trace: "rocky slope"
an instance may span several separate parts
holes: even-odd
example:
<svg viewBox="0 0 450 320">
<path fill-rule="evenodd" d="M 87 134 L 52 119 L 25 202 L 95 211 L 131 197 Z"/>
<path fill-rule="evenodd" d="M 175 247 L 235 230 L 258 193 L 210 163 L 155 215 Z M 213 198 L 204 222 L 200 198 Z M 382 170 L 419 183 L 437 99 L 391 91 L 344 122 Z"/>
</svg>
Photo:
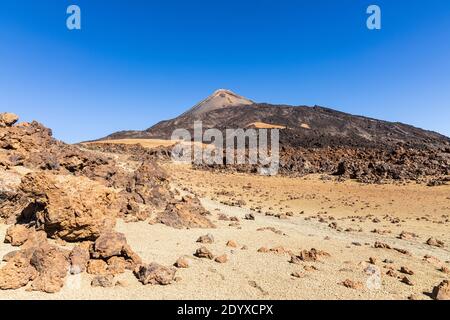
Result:
<svg viewBox="0 0 450 320">
<path fill-rule="evenodd" d="M 401 143 L 415 147 L 450 148 L 450 138 L 444 136 L 437 133 L 420 129 L 409 125 L 378 120 L 360 116 L 356 116 L 326 108 L 317 106 L 312 107 L 262 104 L 256 103 L 250 104 L 251 100 L 246 99 L 239 96 L 241 100 L 231 100 L 229 104 L 224 104 L 219 108 L 215 108 L 217 92 L 203 102 L 176 118 L 168 121 L 163 121 L 144 131 L 129 131 L 114 133 L 104 139 L 141 138 L 154 138 L 169 139 L 173 131 L 180 128 L 193 130 L 194 121 L 202 121 L 204 129 L 213 128 L 223 129 L 230 128 L 246 128 L 257 122 L 285 127 L 281 132 L 281 142 L 284 147 L 303 147 L 310 148 L 331 146 L 336 147 L 344 146 L 359 147 L 376 147 L 383 148 Z"/>
<path fill-rule="evenodd" d="M 86 150 L 57 141 L 52 137 L 51 130 L 36 122 L 15 124 L 19 118 L 15 114 L 3 113 L 0 118 L 0 221 L 11 225 L 4 241 L 20 248 L 3 257 L 5 264 L 0 270 L 0 289 L 15 289 L 29 285 L 30 290 L 55 292 L 60 290 L 68 273 L 86 272 L 101 277 L 95 281 L 100 284 L 113 281 L 114 274 L 122 273 L 127 269 L 134 270 L 141 282 L 167 284 L 172 281 L 175 271 L 155 264 L 145 265 L 128 245 L 124 236 L 114 231 L 116 219 L 121 218 L 129 222 L 148 220 L 152 223 L 161 223 L 177 228 L 214 227 L 207 217 L 208 213 L 195 198 L 181 198 L 170 190 L 166 173 L 150 158 L 131 159 L 128 155 L 119 156 Z M 72 250 L 65 249 L 57 244 L 75 243 Z"/>
<path fill-rule="evenodd" d="M 420 129 L 409 125 L 378 120 L 349 114 L 322 107 L 293 106 L 261 104 L 232 105 L 228 104 L 218 108 L 209 108 L 208 102 L 215 99 L 215 94 L 189 111 L 172 120 L 164 121 L 144 131 L 117 132 L 105 139 L 135 138 L 150 139 L 156 138 L 169 139 L 174 129 L 183 128 L 193 132 L 194 121 L 202 121 L 203 129 L 214 128 L 224 130 L 228 128 L 256 128 L 255 124 L 265 127 L 273 126 L 283 128 L 280 132 L 281 159 L 280 173 L 297 176 L 313 173 L 320 173 L 353 179 L 363 182 L 375 182 L 411 180 L 437 185 L 450 181 L 450 139 L 437 133 Z M 249 172 L 256 172 L 258 167 L 246 165 L 239 166 L 219 165 L 210 166 L 201 165 L 197 168 Z"/>
</svg>

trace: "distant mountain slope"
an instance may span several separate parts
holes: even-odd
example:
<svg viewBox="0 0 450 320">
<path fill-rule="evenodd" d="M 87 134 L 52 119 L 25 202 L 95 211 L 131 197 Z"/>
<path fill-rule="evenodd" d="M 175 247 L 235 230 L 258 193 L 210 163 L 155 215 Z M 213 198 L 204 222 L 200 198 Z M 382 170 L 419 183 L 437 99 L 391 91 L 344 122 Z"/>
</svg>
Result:
<svg viewBox="0 0 450 320">
<path fill-rule="evenodd" d="M 342 145 L 358 147 L 377 146 L 381 147 L 403 143 L 413 146 L 440 147 L 450 146 L 450 139 L 440 134 L 420 129 L 406 124 L 389 122 L 345 113 L 322 107 L 295 106 L 263 104 L 254 103 L 227 90 L 219 90 L 199 104 L 175 119 L 163 121 L 144 131 L 126 131 L 113 134 L 104 139 L 143 138 L 170 139 L 173 131 L 180 128 L 193 130 L 194 121 L 198 120 L 202 121 L 204 129 L 211 128 L 225 129 L 230 128 L 246 128 L 257 123 L 262 123 L 287 128 L 281 130 L 281 144 L 298 147 L 313 147 L 336 146 Z"/>
</svg>

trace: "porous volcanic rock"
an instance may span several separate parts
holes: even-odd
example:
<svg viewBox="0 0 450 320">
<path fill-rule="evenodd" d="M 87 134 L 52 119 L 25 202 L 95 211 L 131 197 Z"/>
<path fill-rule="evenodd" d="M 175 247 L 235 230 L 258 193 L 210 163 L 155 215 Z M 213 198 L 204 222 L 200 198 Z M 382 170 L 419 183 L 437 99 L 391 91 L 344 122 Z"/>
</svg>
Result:
<svg viewBox="0 0 450 320">
<path fill-rule="evenodd" d="M 124 234 L 116 232 L 107 232 L 98 237 L 94 243 L 93 249 L 91 254 L 93 258 L 102 258 L 106 259 L 115 256 L 120 256 L 124 247 L 127 243 L 126 239 Z"/>
<path fill-rule="evenodd" d="M 26 286 L 31 280 L 35 279 L 38 273 L 34 267 L 30 264 L 30 260 L 25 256 L 21 254 L 15 254 L 12 258 L 8 260 L 5 266 L 0 269 L 0 289 L 4 290 L 13 289 L 17 289 Z"/>
<path fill-rule="evenodd" d="M 9 243 L 13 246 L 20 246 L 24 244 L 27 241 L 30 234 L 30 230 L 24 225 L 14 225 L 9 227 L 7 230 L 4 243 Z"/>
<path fill-rule="evenodd" d="M 145 285 L 149 284 L 153 285 L 158 284 L 162 285 L 166 285 L 170 284 L 174 280 L 176 269 L 162 266 L 156 263 L 150 263 L 152 264 L 138 266 L 136 270 L 135 269 L 135 274 L 139 281 Z"/>
<path fill-rule="evenodd" d="M 31 259 L 31 265 L 38 271 L 38 275 L 32 283 L 31 288 L 36 291 L 41 291 L 49 293 L 54 293 L 59 291 L 63 287 L 65 279 L 68 273 L 69 266 L 68 257 L 68 252 L 62 250 L 52 245 L 46 245 L 35 250 Z"/>
<path fill-rule="evenodd" d="M 86 269 L 87 264 L 90 258 L 90 253 L 88 247 L 80 245 L 74 247 L 71 252 L 69 256 L 70 264 L 71 262 L 70 273 L 73 274 L 78 274 L 84 272 Z"/>
<path fill-rule="evenodd" d="M 16 114 L 10 113 L 0 113 L 0 127 L 10 127 L 14 125 L 19 119 L 19 118 Z"/>
<path fill-rule="evenodd" d="M 38 228 L 43 229 L 51 238 L 58 238 L 68 241 L 95 240 L 103 231 L 112 229 L 115 223 L 115 213 L 110 208 L 115 199 L 114 191 L 85 177 L 76 177 L 68 175 L 55 175 L 45 172 L 29 173 L 23 178 L 20 187 L 21 197 L 17 204 L 22 210 L 17 218 L 18 220 L 35 221 Z"/>
<path fill-rule="evenodd" d="M 446 280 L 444 280 L 437 286 L 433 288 L 432 294 L 432 298 L 436 300 L 450 300 L 450 281 Z"/>
<path fill-rule="evenodd" d="M 186 228 L 215 228 L 215 225 L 205 216 L 209 214 L 203 207 L 197 198 L 187 197 L 183 197 L 181 201 L 176 201 L 169 204 L 163 213 L 158 214 L 154 222 L 158 223 L 162 223 L 168 226 L 179 229 Z"/>
</svg>

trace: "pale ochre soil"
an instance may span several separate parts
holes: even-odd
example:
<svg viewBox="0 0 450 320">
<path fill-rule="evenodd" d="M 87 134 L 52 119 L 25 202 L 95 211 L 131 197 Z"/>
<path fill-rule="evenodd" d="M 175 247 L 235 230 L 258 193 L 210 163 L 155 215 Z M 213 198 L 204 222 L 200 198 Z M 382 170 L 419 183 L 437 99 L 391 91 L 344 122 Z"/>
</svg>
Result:
<svg viewBox="0 0 450 320">
<path fill-rule="evenodd" d="M 203 230 L 199 229 L 177 230 L 161 225 L 151 225 L 146 222 L 126 223 L 118 221 L 117 230 L 125 233 L 132 248 L 147 262 L 155 262 L 166 265 L 172 265 L 178 257 L 185 255 L 190 257 L 192 264 L 190 268 L 176 271 L 181 280 L 168 286 L 142 286 L 130 272 L 116 278 L 126 281 L 126 287 L 102 288 L 90 288 L 92 276 L 84 274 L 81 278 L 69 275 L 66 285 L 60 293 L 50 295 L 26 290 L 0 291 L 0 299 L 406 299 L 413 294 L 419 299 L 429 299 L 428 295 L 434 286 L 450 276 L 438 271 L 438 267 L 449 264 L 450 225 L 447 218 L 450 213 L 450 186 L 431 188 L 413 184 L 403 186 L 385 185 L 363 185 L 352 182 L 339 183 L 331 181 L 322 181 L 316 176 L 304 178 L 268 177 L 195 171 L 184 165 L 166 164 L 165 167 L 171 175 L 173 187 L 182 193 L 193 192 L 201 197 L 204 205 L 211 213 L 211 220 L 218 225 L 216 229 Z M 289 263 L 289 254 L 257 253 L 257 249 L 264 246 L 270 248 L 281 246 L 294 252 L 314 248 L 327 251 L 332 256 L 315 262 L 296 265 Z M 224 264 L 193 257 L 193 253 L 200 245 L 195 241 L 199 236 L 210 232 L 215 237 L 215 244 L 205 245 L 216 255 L 227 253 L 230 260 Z M 376 257 L 381 275 L 381 287 L 375 288 L 365 285 L 371 278 L 364 272 L 369 257 Z M 404 265 L 416 273 L 410 277 L 415 285 L 411 286 L 401 283 L 399 279 L 385 275 L 388 265 L 397 270 Z M 362 232 L 339 232 L 328 227 L 328 223 L 322 223 L 315 219 L 307 219 L 320 213 L 324 217 L 334 216 L 339 227 L 357 229 L 362 228 Z M 411 257 L 392 250 L 372 248 L 377 240 L 411 252 Z M 363 282 L 364 288 L 359 290 L 345 288 L 339 283 L 346 279 Z M 218 220 L 218 213 L 239 217 L 241 226 L 229 226 L 230 222 Z M 353 221 L 345 217 L 372 214 L 380 218 L 381 222 L 375 223 L 369 218 L 365 222 Z M 409 241 L 396 239 L 401 231 L 415 232 L 419 237 Z M 444 241 L 444 248 L 432 247 L 424 243 L 431 236 Z M 283 219 L 265 215 L 266 210 L 274 213 L 293 212 L 293 216 Z M 437 266 L 422 260 L 426 253 L 442 260 Z M 402 219 L 399 226 L 383 219 L 385 214 Z M 246 203 L 240 207 L 221 204 L 221 202 L 242 200 Z M 15 249 L 8 245 L 0 243 L 0 256 Z M 286 235 L 281 235 L 268 231 L 256 231 L 262 227 L 274 227 Z M 235 240 L 240 246 L 235 249 L 226 246 L 227 240 Z M 245 220 L 244 216 L 252 211 L 255 215 L 256 221 Z M 388 230 L 392 232 L 384 235 L 372 233 L 373 229 Z M 305 274 L 302 278 L 295 278 L 290 275 L 296 270 Z M 304 271 L 302 266 L 316 266 L 318 271 Z M 263 207 L 260 214 L 248 209 L 258 206 Z M 0 226 L 0 239 L 4 238 L 6 226 Z M 382 263 L 384 259 L 394 260 L 392 264 Z M 240 250 L 244 244 L 249 250 Z M 222 191 L 232 192 L 226 196 Z"/>
<path fill-rule="evenodd" d="M 117 140 L 105 140 L 83 143 L 86 144 L 121 144 L 130 145 L 139 144 L 144 147 L 152 149 L 150 148 L 164 147 L 171 146 L 177 143 L 178 141 L 171 140 L 155 139 L 121 139 Z"/>
<path fill-rule="evenodd" d="M 286 129 L 286 127 L 284 126 L 273 124 L 266 123 L 262 122 L 255 122 L 247 125 L 247 127 L 252 127 L 258 129 Z"/>
</svg>

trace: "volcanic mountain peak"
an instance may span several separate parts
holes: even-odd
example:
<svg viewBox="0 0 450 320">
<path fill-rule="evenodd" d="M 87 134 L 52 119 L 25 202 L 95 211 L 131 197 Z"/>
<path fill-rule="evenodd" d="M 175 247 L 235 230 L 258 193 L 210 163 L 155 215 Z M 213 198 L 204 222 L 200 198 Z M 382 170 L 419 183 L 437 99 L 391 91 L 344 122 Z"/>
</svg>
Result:
<svg viewBox="0 0 450 320">
<path fill-rule="evenodd" d="M 229 90 L 223 89 L 218 89 L 214 93 L 204 100 L 202 101 L 186 112 L 182 115 L 197 115 L 216 110 L 230 107 L 239 106 L 253 105 L 254 102 Z"/>
</svg>

